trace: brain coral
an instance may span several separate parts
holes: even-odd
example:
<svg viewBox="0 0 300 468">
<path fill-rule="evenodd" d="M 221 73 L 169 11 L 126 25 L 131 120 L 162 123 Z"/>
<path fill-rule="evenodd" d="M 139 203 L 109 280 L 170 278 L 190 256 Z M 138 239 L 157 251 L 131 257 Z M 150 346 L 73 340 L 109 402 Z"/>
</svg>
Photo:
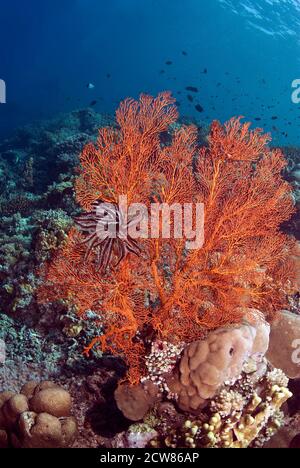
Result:
<svg viewBox="0 0 300 468">
<path fill-rule="evenodd" d="M 181 410 L 191 412 L 197 412 L 205 406 L 208 399 L 214 397 L 218 390 L 224 382 L 237 379 L 241 373 L 245 362 L 251 357 L 264 356 L 266 349 L 266 343 L 268 342 L 269 326 L 262 324 L 260 325 L 242 325 L 237 328 L 220 329 L 210 334 L 206 340 L 196 341 L 186 347 L 178 367 L 177 373 L 168 380 L 168 385 L 172 393 L 178 395 L 178 405 Z"/>
</svg>

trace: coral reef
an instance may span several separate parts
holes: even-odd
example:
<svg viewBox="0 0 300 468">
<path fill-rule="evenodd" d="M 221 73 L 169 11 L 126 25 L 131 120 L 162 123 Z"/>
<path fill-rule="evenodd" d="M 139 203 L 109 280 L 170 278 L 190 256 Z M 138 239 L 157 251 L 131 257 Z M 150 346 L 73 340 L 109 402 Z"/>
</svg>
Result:
<svg viewBox="0 0 300 468">
<path fill-rule="evenodd" d="M 264 448 L 275 449 L 300 448 L 300 420 L 299 415 L 293 418 L 286 418 L 284 426 L 264 445 Z"/>
<path fill-rule="evenodd" d="M 153 375 L 159 374 L 159 379 L 145 378 L 139 386 L 120 385 L 114 393 L 118 407 L 129 420 L 140 422 L 114 438 L 111 447 L 136 447 L 207 448 L 260 448 L 266 445 L 279 429 L 284 427 L 287 420 L 281 408 L 293 396 L 288 388 L 289 378 L 280 370 L 272 367 L 265 358 L 269 343 L 270 326 L 259 318 L 258 311 L 248 311 L 248 317 L 252 317 L 252 323 L 213 332 L 206 339 L 186 345 L 178 362 L 174 365 L 174 355 L 166 343 L 155 343 L 147 360 Z M 165 362 L 164 355 L 170 357 Z"/>
<path fill-rule="evenodd" d="M 268 327 L 265 320 L 273 317 L 270 352 L 277 355 L 287 337 L 277 329 L 282 308 L 294 320 L 300 313 L 299 276 L 299 246 L 295 245 L 291 236 L 299 237 L 299 149 L 283 148 L 287 166 L 279 150 L 267 147 L 269 137 L 234 119 L 224 126 L 215 122 L 210 130 L 195 128 L 189 119 L 176 120 L 177 113 L 170 96 L 164 93 L 155 99 L 143 95 L 140 101 L 126 100 L 118 110 L 117 120 L 88 110 L 77 111 L 19 130 L 15 136 L 0 143 L 0 339 L 5 342 L 6 361 L 0 364 L 0 400 L 6 416 L 1 416 L 0 446 L 44 446 L 47 425 L 49 446 L 66 446 L 74 441 L 74 419 L 67 425 L 61 423 L 69 409 L 70 394 L 78 428 L 73 447 L 129 447 L 160 446 L 192 447 L 249 446 L 297 446 L 300 410 L 298 381 L 289 381 L 289 387 L 295 396 L 280 406 L 289 395 L 286 377 L 263 360 L 268 343 Z M 207 205 L 204 248 L 197 251 L 187 249 L 190 239 L 138 239 L 135 244 L 125 244 L 122 237 L 123 207 L 118 205 L 121 193 L 127 195 L 129 202 L 143 202 L 149 212 L 152 203 L 201 202 Z M 198 392 L 212 375 L 212 368 L 201 364 L 194 370 L 190 369 L 190 357 L 182 364 L 191 348 L 204 349 L 216 332 L 227 336 L 239 329 L 249 330 L 249 339 L 240 360 L 233 379 L 226 382 L 226 354 L 219 353 L 220 378 L 212 395 L 195 412 L 189 405 L 180 407 L 180 395 L 171 388 L 171 380 L 182 387 L 180 368 Z M 89 218 L 94 202 L 98 206 L 100 201 L 107 203 L 118 222 L 118 242 L 113 245 L 107 242 L 102 249 L 89 241 L 93 224 L 88 226 L 88 231 L 73 228 L 74 221 Z M 34 384 L 25 384 L 31 381 L 56 381 L 57 389 L 41 386 L 33 400 Z M 299 369 L 274 360 L 290 377 Z M 49 406 L 49 392 L 55 392 L 58 411 Z M 130 369 L 126 377 L 124 363 L 116 357 L 104 356 L 106 351 L 124 359 Z M 139 217 L 134 213 L 128 224 L 138 225 Z M 85 348 L 91 352 L 88 360 L 82 353 Z M 281 425 L 278 436 L 267 442 Z M 170 226 L 173 231 L 176 220 L 172 218 Z M 294 203 L 296 211 L 289 222 Z M 38 288 L 40 303 L 35 300 Z"/>
<path fill-rule="evenodd" d="M 165 399 L 176 401 L 176 405 L 180 410 L 189 414 L 198 414 L 208 405 L 210 400 L 215 396 L 226 382 L 235 383 L 240 377 L 243 370 L 253 372 L 257 370 L 258 366 L 262 361 L 268 349 L 270 328 L 268 324 L 258 319 L 257 311 L 247 311 L 252 313 L 252 317 L 256 316 L 256 323 L 242 325 L 214 331 L 205 339 L 190 343 L 183 350 L 182 354 L 177 354 L 177 358 L 171 354 L 168 347 L 162 346 L 159 351 L 158 345 L 154 343 L 150 356 L 145 359 L 151 362 L 151 374 L 146 378 L 142 379 L 142 383 L 136 386 L 120 385 L 114 394 L 119 408 L 128 419 L 135 421 L 141 420 L 156 402 Z M 172 362 L 167 360 L 172 356 Z"/>
<path fill-rule="evenodd" d="M 284 416 L 279 411 L 283 404 L 290 398 L 291 394 L 285 386 L 280 387 L 274 384 L 270 389 L 268 385 L 265 393 L 259 395 L 254 392 L 250 399 L 249 403 L 242 407 L 240 411 L 234 410 L 222 419 L 220 413 L 213 413 L 211 417 L 205 421 L 186 421 L 184 427 L 185 431 L 185 443 L 193 447 L 202 446 L 208 448 L 248 448 L 253 442 L 255 446 L 265 443 L 267 439 L 273 435 L 283 423 Z M 234 400 L 235 406 L 241 398 L 240 393 L 238 391 Z M 268 382 L 268 373 L 265 380 Z"/>
<path fill-rule="evenodd" d="M 94 335 L 101 333 L 101 328 L 91 311 L 88 315 L 88 320 L 83 323 L 67 300 L 51 306 L 38 306 L 35 293 L 40 281 L 36 274 L 38 266 L 50 259 L 54 252 L 64 241 L 78 211 L 74 197 L 73 183 L 76 165 L 79 161 L 79 154 L 86 143 L 92 140 L 96 127 L 109 123 L 111 119 L 88 110 L 82 110 L 23 129 L 10 139 L 0 143 L 0 170 L 3 177 L 0 188 L 0 304 L 0 338 L 6 342 L 6 366 L 0 368 L 0 389 L 7 389 L 13 387 L 15 391 L 29 379 L 58 379 L 60 374 L 65 375 L 77 374 L 85 368 L 93 368 L 94 359 L 87 361 L 82 354 L 82 349 L 89 344 Z M 32 168 L 33 185 L 27 183 Z M 61 153 L 63 149 L 65 162 L 61 163 Z M 27 167 L 26 178 L 24 172 Z"/>
<path fill-rule="evenodd" d="M 286 147 L 282 149 L 288 162 L 288 165 L 286 169 L 285 174 L 286 179 L 290 182 L 293 188 L 293 195 L 297 211 L 294 215 L 289 222 L 285 223 L 285 228 L 290 232 L 292 232 L 295 237 L 300 241 L 300 152 L 298 148 L 292 147 Z"/>
<path fill-rule="evenodd" d="M 146 440 L 145 446 L 155 447 L 182 448 L 260 448 L 268 442 L 284 424 L 284 415 L 280 409 L 292 394 L 287 388 L 288 380 L 281 371 L 276 369 L 271 370 L 263 361 L 258 372 L 243 371 L 235 383 L 226 383 L 215 397 L 211 399 L 209 405 L 196 416 L 183 417 L 178 414 L 172 405 L 165 411 L 158 406 L 152 410 L 153 417 L 149 414 L 143 420 L 147 422 L 148 432 L 155 431 L 160 435 L 153 438 L 150 443 Z M 122 436 L 123 448 L 128 442 L 128 435 L 131 431 L 131 427 L 127 434 Z M 133 426 L 136 432 L 138 426 Z M 121 438 L 117 438 L 119 445 Z"/>
<path fill-rule="evenodd" d="M 113 262 L 126 247 L 112 238 L 104 247 L 100 241 L 94 243 L 95 234 L 92 230 L 88 236 L 75 228 L 71 230 L 64 245 L 41 274 L 44 282 L 39 291 L 39 302 L 51 302 L 68 297 L 73 301 L 79 315 L 83 317 L 88 309 L 98 313 L 104 330 L 104 334 L 94 339 L 87 351 L 98 345 L 105 351 L 121 355 L 129 366 L 128 378 L 131 384 L 138 384 L 146 369 L 144 361 L 148 339 L 153 335 L 172 344 L 189 343 L 205 336 L 206 331 L 241 321 L 243 307 L 257 308 L 270 318 L 287 303 L 286 286 L 293 277 L 294 266 L 290 256 L 295 241 L 279 230 L 280 225 L 290 217 L 294 211 L 291 187 L 280 175 L 286 164 L 282 152 L 268 148 L 269 135 L 262 135 L 260 130 L 252 130 L 238 119 L 233 119 L 224 126 L 214 121 L 208 140 L 208 147 L 197 148 L 197 130 L 193 125 L 174 129 L 170 143 L 162 146 L 159 136 L 176 122 L 177 114 L 173 98 L 167 93 L 162 93 L 156 98 L 142 95 L 139 101 L 125 100 L 116 113 L 117 128 L 101 128 L 96 143 L 87 145 L 82 152 L 80 173 L 76 180 L 76 197 L 85 213 L 90 213 L 93 204 L 101 201 L 119 206 L 119 196 L 126 196 L 128 203 L 142 203 L 149 209 L 152 200 L 164 204 L 205 203 L 205 242 L 202 248 L 190 250 L 188 238 L 144 238 L 140 240 L 141 256 L 122 255 L 118 268 L 113 268 Z M 106 274 L 98 270 L 99 260 L 105 258 Z"/>
<path fill-rule="evenodd" d="M 0 394 L 0 448 L 7 448 L 11 446 L 17 448 L 57 448 L 70 447 L 74 442 L 77 432 L 77 424 L 75 418 L 71 416 L 71 398 L 68 392 L 63 389 L 52 382 L 45 381 L 40 383 L 34 382 L 29 382 L 22 387 L 20 394 L 15 394 L 7 391 Z"/>
<path fill-rule="evenodd" d="M 215 396 L 219 388 L 223 385 L 225 381 L 234 381 L 239 377 L 245 363 L 254 356 L 255 342 L 257 332 L 255 328 L 250 326 L 245 325 L 238 328 L 230 328 L 223 330 L 220 329 L 210 334 L 207 339 L 191 343 L 185 349 L 178 368 L 178 373 L 167 380 L 171 393 L 177 395 L 177 404 L 181 410 L 191 413 L 196 412 L 207 404 L 207 400 Z M 269 339 L 269 327 L 265 326 L 265 341 L 268 345 Z M 262 347 L 259 354 L 264 355 L 268 347 Z"/>
</svg>

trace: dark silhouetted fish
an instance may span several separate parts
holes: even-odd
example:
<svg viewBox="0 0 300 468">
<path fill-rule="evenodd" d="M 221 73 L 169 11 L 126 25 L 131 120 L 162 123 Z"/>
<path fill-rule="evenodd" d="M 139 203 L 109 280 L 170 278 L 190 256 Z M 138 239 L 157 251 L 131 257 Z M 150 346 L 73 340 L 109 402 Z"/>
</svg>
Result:
<svg viewBox="0 0 300 468">
<path fill-rule="evenodd" d="M 165 65 L 172 65 L 173 63 L 173 62 L 169 60 L 169 61 L 164 62 L 167 64 Z"/>
<path fill-rule="evenodd" d="M 187 86 L 185 89 L 188 91 L 196 93 L 198 93 L 198 88 L 193 86 Z"/>
<path fill-rule="evenodd" d="M 97 104 L 97 100 L 93 100 L 92 102 L 91 100 L 90 106 L 95 106 Z"/>
<path fill-rule="evenodd" d="M 194 106 L 196 107 L 195 108 L 197 111 L 198 112 L 202 113 L 204 111 L 203 107 L 199 104 L 198 104 Z"/>
<path fill-rule="evenodd" d="M 185 51 L 182 51 L 182 55 L 187 56 L 189 54 Z"/>
<path fill-rule="evenodd" d="M 194 100 L 193 96 L 189 95 L 187 95 L 187 99 L 191 102 L 195 101 Z"/>
</svg>

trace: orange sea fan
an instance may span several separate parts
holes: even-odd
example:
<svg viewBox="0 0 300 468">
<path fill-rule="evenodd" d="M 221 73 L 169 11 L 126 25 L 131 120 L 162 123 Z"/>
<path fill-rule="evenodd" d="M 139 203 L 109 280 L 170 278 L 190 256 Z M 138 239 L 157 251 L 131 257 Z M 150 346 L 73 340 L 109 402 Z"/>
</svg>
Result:
<svg viewBox="0 0 300 468">
<path fill-rule="evenodd" d="M 132 383 L 138 382 L 144 370 L 144 360 L 148 345 L 155 336 L 174 342 L 190 342 L 202 336 L 209 330 L 240 321 L 243 315 L 243 307 L 259 309 L 269 318 L 286 302 L 285 286 L 294 274 L 290 254 L 295 242 L 280 231 L 280 224 L 290 217 L 294 209 L 289 184 L 280 176 L 285 163 L 282 153 L 267 146 L 270 138 L 259 130 L 251 131 L 249 124 L 242 124 L 240 118 L 231 120 L 223 126 L 217 122 L 213 122 L 207 148 L 197 148 L 197 128 L 193 126 L 176 127 L 172 132 L 172 142 L 163 146 L 159 136 L 176 122 L 177 114 L 173 98 L 166 92 L 155 98 L 143 95 L 138 102 L 127 98 L 117 111 L 117 128 L 100 129 L 96 146 L 88 145 L 82 153 L 80 173 L 76 182 L 77 199 L 84 211 L 89 211 L 93 203 L 100 200 L 117 204 L 119 195 L 127 195 L 129 203 L 143 202 L 150 212 L 152 202 L 168 205 L 190 203 L 203 203 L 205 208 L 204 243 L 202 248 L 187 250 L 186 238 L 140 238 L 141 256 L 128 255 L 116 269 L 111 267 L 105 272 L 97 271 L 94 259 L 96 252 L 86 259 L 86 245 L 82 244 L 83 234 L 72 228 L 66 243 L 46 268 L 44 274 L 44 283 L 38 292 L 40 302 L 67 299 L 76 305 L 79 314 L 83 316 L 88 309 L 97 312 L 104 328 L 103 336 L 96 338 L 91 345 L 100 345 L 103 350 L 122 355 L 129 367 L 128 379 Z M 174 228 L 175 219 L 170 218 L 170 226 Z"/>
<path fill-rule="evenodd" d="M 261 129 L 250 130 L 251 123 L 240 124 L 242 117 L 229 120 L 223 127 L 219 122 L 214 121 L 211 128 L 211 133 L 209 139 L 211 155 L 215 155 L 218 160 L 223 159 L 241 161 L 253 161 L 257 160 L 261 153 L 265 151 L 267 145 L 271 140 L 270 134 L 263 134 Z"/>
<path fill-rule="evenodd" d="M 163 156 L 160 147 L 160 134 L 176 121 L 178 115 L 176 107 L 172 104 L 176 101 L 167 93 L 161 93 L 156 99 L 142 94 L 138 102 L 128 98 L 122 103 L 116 114 L 116 119 L 119 129 L 104 128 L 100 129 L 96 145 L 89 144 L 81 154 L 81 174 L 76 183 L 76 192 L 78 201 L 84 209 L 89 210 L 93 202 L 99 199 L 110 202 L 118 203 L 118 195 L 127 195 L 129 203 L 134 202 L 144 202 L 148 201 L 152 177 L 156 175 Z"/>
</svg>

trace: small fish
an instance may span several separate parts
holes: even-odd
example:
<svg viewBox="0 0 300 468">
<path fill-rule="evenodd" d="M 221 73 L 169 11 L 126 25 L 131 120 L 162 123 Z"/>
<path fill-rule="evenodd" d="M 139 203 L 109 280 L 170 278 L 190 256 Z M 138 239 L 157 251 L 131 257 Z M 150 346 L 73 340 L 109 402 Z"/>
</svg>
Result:
<svg viewBox="0 0 300 468">
<path fill-rule="evenodd" d="M 91 90 L 95 88 L 95 85 L 92 83 L 88 83 L 86 86 L 87 88 Z"/>
<path fill-rule="evenodd" d="M 277 120 L 279 118 L 276 116 L 272 116 L 272 120 Z"/>
<path fill-rule="evenodd" d="M 166 61 L 165 64 L 168 65 L 172 65 L 173 63 L 173 62 L 169 60 L 170 61 Z"/>
<path fill-rule="evenodd" d="M 195 101 L 194 100 L 193 96 L 189 95 L 187 95 L 187 99 L 191 102 Z"/>
<path fill-rule="evenodd" d="M 94 100 L 90 102 L 90 106 L 95 106 L 97 104 L 97 100 Z"/>
<path fill-rule="evenodd" d="M 187 52 L 183 50 L 182 53 L 182 55 L 186 56 L 189 54 Z"/>
<path fill-rule="evenodd" d="M 253 120 L 257 121 L 261 121 L 261 118 L 259 117 L 257 117 Z"/>
<path fill-rule="evenodd" d="M 185 89 L 188 91 L 196 93 L 198 93 L 198 88 L 193 86 L 187 86 Z"/>
<path fill-rule="evenodd" d="M 111 78 L 111 74 L 109 72 L 106 76 L 108 79 Z"/>
<path fill-rule="evenodd" d="M 204 111 L 203 107 L 199 104 L 198 104 L 194 106 L 196 107 L 195 108 L 197 111 L 198 112 L 202 113 Z"/>
<path fill-rule="evenodd" d="M 202 72 L 202 74 L 207 74 L 208 72 L 207 68 L 205 68 Z"/>
<path fill-rule="evenodd" d="M 166 71 L 162 69 L 161 71 L 160 69 L 160 75 L 164 74 L 165 72 Z"/>
</svg>

